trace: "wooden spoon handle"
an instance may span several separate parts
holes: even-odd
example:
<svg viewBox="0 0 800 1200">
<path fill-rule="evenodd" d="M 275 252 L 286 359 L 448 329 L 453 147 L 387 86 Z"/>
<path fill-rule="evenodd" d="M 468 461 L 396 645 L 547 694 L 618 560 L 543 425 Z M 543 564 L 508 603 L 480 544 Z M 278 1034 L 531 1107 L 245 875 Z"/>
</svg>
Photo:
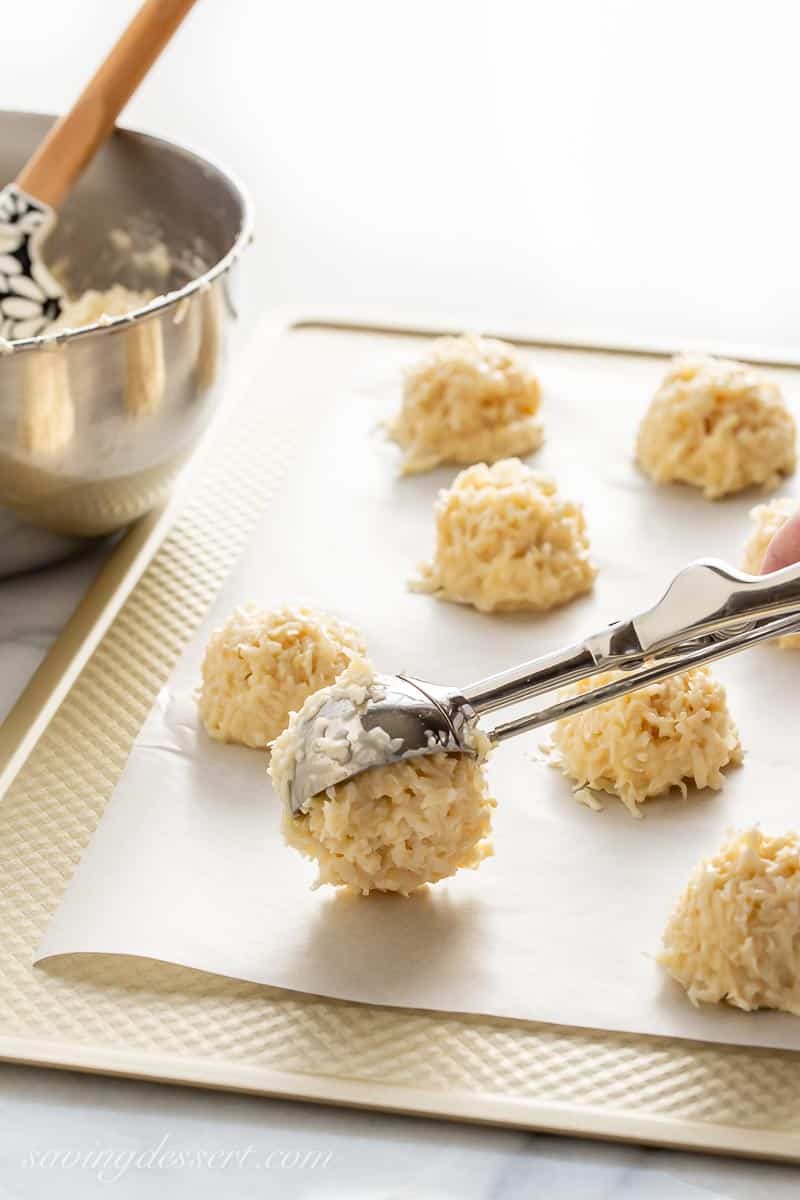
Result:
<svg viewBox="0 0 800 1200">
<path fill-rule="evenodd" d="M 117 117 L 196 0 L 146 0 L 71 109 L 55 123 L 17 178 L 17 184 L 31 196 L 53 207 L 60 205 L 87 164 L 112 131 Z"/>
</svg>

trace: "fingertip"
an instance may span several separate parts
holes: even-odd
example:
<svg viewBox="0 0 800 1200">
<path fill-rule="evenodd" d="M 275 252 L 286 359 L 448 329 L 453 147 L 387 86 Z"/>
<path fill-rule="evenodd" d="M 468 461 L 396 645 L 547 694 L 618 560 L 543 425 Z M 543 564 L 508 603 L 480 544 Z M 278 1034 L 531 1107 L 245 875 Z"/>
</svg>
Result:
<svg viewBox="0 0 800 1200">
<path fill-rule="evenodd" d="M 771 541 L 767 549 L 761 569 L 763 575 L 800 561 L 800 510 L 788 519 Z"/>
</svg>

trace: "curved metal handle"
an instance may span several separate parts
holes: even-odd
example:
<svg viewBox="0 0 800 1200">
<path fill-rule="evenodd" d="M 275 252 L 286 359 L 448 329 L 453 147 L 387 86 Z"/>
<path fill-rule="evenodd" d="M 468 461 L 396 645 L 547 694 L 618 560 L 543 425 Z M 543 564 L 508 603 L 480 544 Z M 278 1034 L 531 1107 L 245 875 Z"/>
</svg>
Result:
<svg viewBox="0 0 800 1200">
<path fill-rule="evenodd" d="M 693 648 L 686 649 L 679 655 L 672 654 L 665 658 L 649 659 L 647 664 L 612 682 L 576 696 L 567 697 L 539 711 L 500 725 L 489 731 L 488 736 L 492 742 L 498 743 L 517 735 L 600 705 L 690 668 L 736 653 L 752 645 L 787 634 L 800 632 L 800 613 L 750 625 L 722 641 L 711 638 Z"/>
<path fill-rule="evenodd" d="M 744 573 L 719 560 L 709 559 L 691 563 L 676 575 L 659 602 L 653 607 L 632 620 L 644 653 L 651 653 L 708 632 L 720 632 L 744 622 L 785 615 L 800 609 L 800 563 L 767 575 L 755 576 Z"/>
<path fill-rule="evenodd" d="M 759 642 L 800 630 L 800 563 L 765 576 L 750 576 L 718 560 L 694 561 L 676 575 L 657 604 L 630 620 L 617 622 L 580 643 L 563 648 L 462 689 L 462 694 L 478 716 L 612 669 L 624 669 L 626 676 L 605 686 L 562 701 L 499 726 L 489 733 L 493 741 L 500 741 L 596 705 L 691 667 L 729 655 Z"/>
</svg>

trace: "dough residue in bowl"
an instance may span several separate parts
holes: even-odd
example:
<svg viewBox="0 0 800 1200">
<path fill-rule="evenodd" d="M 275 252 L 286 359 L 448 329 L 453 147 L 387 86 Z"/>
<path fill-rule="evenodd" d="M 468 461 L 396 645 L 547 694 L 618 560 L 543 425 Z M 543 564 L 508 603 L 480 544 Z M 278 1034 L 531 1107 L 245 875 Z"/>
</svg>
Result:
<svg viewBox="0 0 800 1200">
<path fill-rule="evenodd" d="M 103 323 L 114 318 L 126 315 L 148 304 L 155 297 L 152 291 L 136 291 L 120 284 L 115 284 L 105 290 L 89 289 L 75 297 L 67 297 L 59 317 L 49 328 L 48 332 L 78 329 L 98 323 Z"/>
<path fill-rule="evenodd" d="M 408 585 L 415 591 L 434 593 L 441 598 L 472 605 L 482 611 L 545 610 L 562 604 L 591 589 L 597 572 L 589 556 L 589 542 L 581 506 L 560 496 L 551 477 L 532 471 L 517 459 L 507 459 L 490 466 L 479 464 L 460 472 L 449 489 L 441 491 L 435 508 L 436 536 L 433 561 L 420 567 L 418 577 Z"/>
<path fill-rule="evenodd" d="M 409 474 L 428 470 L 442 463 L 469 464 L 482 461 L 491 462 L 512 455 L 525 455 L 537 449 L 543 441 L 542 427 L 537 415 L 540 405 L 540 382 L 510 344 L 469 334 L 435 339 L 425 357 L 406 374 L 401 410 L 388 425 L 388 432 L 404 451 L 403 473 Z"/>
<path fill-rule="evenodd" d="M 121 260 L 128 264 L 137 272 L 146 276 L 155 276 L 166 279 L 173 267 L 172 255 L 165 242 L 152 236 L 141 237 L 126 229 L 116 228 L 109 231 L 109 241 Z"/>
<path fill-rule="evenodd" d="M 75 431 L 75 406 L 66 351 L 53 345 L 33 352 L 26 370 L 24 399 L 18 429 L 18 442 L 24 448 L 41 455 L 53 455 L 69 446 Z M 143 416 L 158 410 L 164 397 L 166 386 L 166 367 L 161 324 L 156 318 L 133 324 L 126 330 L 125 353 L 126 374 L 123 400 L 126 411 L 133 416 Z M 76 330 L 99 323 L 103 324 L 141 308 L 153 298 L 153 293 L 133 291 L 119 283 L 103 291 L 91 289 L 74 298 L 67 298 L 59 318 L 48 329 L 49 334 Z"/>
<path fill-rule="evenodd" d="M 75 434 L 76 418 L 75 407 L 70 388 L 68 366 L 64 350 L 55 348 L 30 354 L 25 361 L 23 396 L 17 427 L 17 447 L 44 458 L 57 455 L 69 446 Z"/>
</svg>

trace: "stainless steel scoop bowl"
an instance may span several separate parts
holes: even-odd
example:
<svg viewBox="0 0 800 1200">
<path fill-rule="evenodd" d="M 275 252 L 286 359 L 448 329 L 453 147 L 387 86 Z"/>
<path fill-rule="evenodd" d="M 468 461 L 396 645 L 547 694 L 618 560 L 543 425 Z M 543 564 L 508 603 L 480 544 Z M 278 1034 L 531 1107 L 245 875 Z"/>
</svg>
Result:
<svg viewBox="0 0 800 1200">
<path fill-rule="evenodd" d="M 401 676 L 377 676 L 372 697 L 362 706 L 345 696 L 331 696 L 314 714 L 300 713 L 296 732 L 302 748 L 296 759 L 294 773 L 287 798 L 294 812 L 304 809 L 313 796 L 371 767 L 391 765 L 402 760 L 436 752 L 470 752 L 468 727 L 476 715 L 456 691 Z"/>
<path fill-rule="evenodd" d="M 242 186 L 216 165 L 176 145 L 132 131 L 118 130 L 100 152 L 64 206 L 44 256 L 72 295 L 121 283 L 137 291 L 151 291 L 157 298 L 133 314 L 80 330 L 0 345 L 0 575 L 33 566 L 74 546 L 74 541 L 119 530 L 160 502 L 205 430 L 223 392 L 231 308 L 228 299 L 229 274 L 252 237 L 252 206 Z M 0 111 L 0 179 L 13 179 L 53 119 L 42 115 Z"/>
<path fill-rule="evenodd" d="M 463 688 L 445 687 L 402 676 L 378 676 L 375 695 L 359 706 L 334 695 L 296 728 L 299 746 L 284 798 L 295 814 L 306 811 L 313 796 L 368 769 L 434 753 L 474 753 L 474 734 L 483 715 L 513 706 L 602 672 L 619 671 L 620 677 L 595 689 L 564 697 L 498 725 L 485 733 L 492 745 L 592 707 L 679 672 L 800 629 L 800 564 L 763 576 L 750 576 L 717 560 L 702 560 L 688 565 L 672 580 L 658 604 L 638 615 L 615 623 L 579 642 Z"/>
</svg>

